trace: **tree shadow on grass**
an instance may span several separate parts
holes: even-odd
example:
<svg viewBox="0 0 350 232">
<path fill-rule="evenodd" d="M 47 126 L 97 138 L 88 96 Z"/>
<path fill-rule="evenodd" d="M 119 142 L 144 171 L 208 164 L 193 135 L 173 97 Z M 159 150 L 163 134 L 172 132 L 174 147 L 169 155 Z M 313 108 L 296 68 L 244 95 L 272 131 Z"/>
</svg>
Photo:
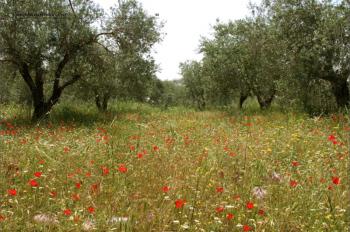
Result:
<svg viewBox="0 0 350 232">
<path fill-rule="evenodd" d="M 111 106 L 107 112 L 99 112 L 94 106 L 80 105 L 59 105 L 53 108 L 53 110 L 44 118 L 38 122 L 34 123 L 31 121 L 30 110 L 23 110 L 23 108 L 19 108 L 15 113 L 10 114 L 10 117 L 5 118 L 6 121 L 9 122 L 17 127 L 25 127 L 46 126 L 50 125 L 55 126 L 67 125 L 71 125 L 87 127 L 92 126 L 96 124 L 112 123 L 113 121 L 124 120 L 128 120 L 128 118 L 136 118 L 129 115 L 140 116 L 145 116 L 150 115 L 152 111 L 152 107 L 143 105 L 142 104 L 136 105 L 132 105 L 128 106 L 124 104 L 122 107 L 118 106 Z"/>
</svg>

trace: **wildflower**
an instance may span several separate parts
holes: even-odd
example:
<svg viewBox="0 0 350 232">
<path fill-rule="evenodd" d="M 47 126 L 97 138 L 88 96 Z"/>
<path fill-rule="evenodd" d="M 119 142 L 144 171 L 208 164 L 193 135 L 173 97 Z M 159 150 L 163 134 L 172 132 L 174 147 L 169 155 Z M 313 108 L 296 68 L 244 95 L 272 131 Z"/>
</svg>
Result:
<svg viewBox="0 0 350 232">
<path fill-rule="evenodd" d="M 70 209 L 67 209 L 63 211 L 64 215 L 69 216 L 73 213 L 72 212 Z"/>
<path fill-rule="evenodd" d="M 224 190 L 224 188 L 222 187 L 216 187 L 216 192 L 218 193 L 222 193 Z"/>
<path fill-rule="evenodd" d="M 296 187 L 298 183 L 296 182 L 298 181 L 292 180 L 290 182 L 290 186 L 294 188 L 295 187 Z"/>
<path fill-rule="evenodd" d="M 104 176 L 109 174 L 109 169 L 106 167 L 105 166 L 101 167 L 102 169 L 102 175 L 104 175 Z"/>
<path fill-rule="evenodd" d="M 34 175 L 35 176 L 39 178 L 41 177 L 42 173 L 43 172 L 35 172 Z"/>
<path fill-rule="evenodd" d="M 29 185 L 33 187 L 38 187 L 39 185 L 37 181 L 33 179 L 32 178 L 29 182 Z"/>
<path fill-rule="evenodd" d="M 335 185 L 339 185 L 340 183 L 340 178 L 338 177 L 332 177 L 332 181 Z"/>
<path fill-rule="evenodd" d="M 128 172 L 127 171 L 127 168 L 125 164 L 120 164 L 118 168 L 119 172 L 124 173 Z"/>
<path fill-rule="evenodd" d="M 155 151 L 159 151 L 159 147 L 155 145 L 153 147 L 154 152 Z"/>
<path fill-rule="evenodd" d="M 80 184 L 79 182 L 75 184 L 76 188 L 79 189 L 81 188 L 81 182 Z"/>
<path fill-rule="evenodd" d="M 49 224 L 57 224 L 58 222 L 57 217 L 53 215 L 43 214 L 38 214 L 33 217 L 33 220 L 38 223 Z"/>
<path fill-rule="evenodd" d="M 335 141 L 336 137 L 332 134 L 328 136 L 328 140 L 331 141 Z"/>
<path fill-rule="evenodd" d="M 95 183 L 97 184 L 92 184 L 91 186 L 91 190 L 93 193 L 97 193 L 98 192 L 100 187 L 99 184 L 100 183 Z"/>
<path fill-rule="evenodd" d="M 72 196 L 72 200 L 77 201 L 81 200 L 80 199 L 80 195 L 78 194 L 73 194 Z"/>
<path fill-rule="evenodd" d="M 254 207 L 254 203 L 252 202 L 247 202 L 246 207 L 248 209 L 253 209 Z"/>
<path fill-rule="evenodd" d="M 126 222 L 130 219 L 127 217 L 118 217 L 114 216 L 109 220 L 110 221 L 108 222 L 113 224 L 114 223 Z"/>
<path fill-rule="evenodd" d="M 219 213 L 223 212 L 224 211 L 224 207 L 220 206 L 216 208 L 216 212 Z"/>
<path fill-rule="evenodd" d="M 253 192 L 253 196 L 254 196 L 258 199 L 262 199 L 264 198 L 266 194 L 266 190 L 262 189 L 264 188 L 258 187 L 254 187 L 252 191 Z"/>
<path fill-rule="evenodd" d="M 265 215 L 265 211 L 262 209 L 261 208 L 258 212 L 259 215 L 261 216 Z"/>
<path fill-rule="evenodd" d="M 95 212 L 95 208 L 91 206 L 87 208 L 88 212 L 92 214 L 93 213 Z"/>
<path fill-rule="evenodd" d="M 297 161 L 292 161 L 292 166 L 295 167 L 299 166 L 301 164 Z"/>
<path fill-rule="evenodd" d="M 170 187 L 168 186 L 163 186 L 162 189 L 163 192 L 165 193 L 169 191 L 170 189 Z"/>
<path fill-rule="evenodd" d="M 243 231 L 251 231 L 252 228 L 248 225 L 244 225 L 243 227 Z"/>
<path fill-rule="evenodd" d="M 49 194 L 51 198 L 52 197 L 53 198 L 57 196 L 57 192 L 53 191 L 52 190 Z"/>
<path fill-rule="evenodd" d="M 235 154 L 237 153 L 231 152 L 230 151 L 229 156 L 233 157 L 237 155 Z"/>
<path fill-rule="evenodd" d="M 272 175 L 272 180 L 277 181 L 278 181 L 278 182 L 282 180 L 282 178 L 280 174 L 276 172 L 273 172 Z"/>
<path fill-rule="evenodd" d="M 64 147 L 64 153 L 68 153 L 70 150 L 70 148 L 68 147 Z"/>
<path fill-rule="evenodd" d="M 17 194 L 17 193 L 16 189 L 9 189 L 8 191 L 8 195 L 12 196 L 16 196 Z"/>
<path fill-rule="evenodd" d="M 83 232 L 84 231 L 90 231 L 95 229 L 95 222 L 93 220 L 87 219 L 89 220 L 84 221 L 82 225 Z"/>
<path fill-rule="evenodd" d="M 135 151 L 135 147 L 136 146 L 130 145 L 130 147 L 129 147 L 131 151 Z"/>
<path fill-rule="evenodd" d="M 5 217 L 0 214 L 0 222 L 5 220 Z"/>
<path fill-rule="evenodd" d="M 232 220 L 234 217 L 235 216 L 231 213 L 228 213 L 226 216 L 226 217 L 228 220 Z"/>
<path fill-rule="evenodd" d="M 143 153 L 138 153 L 137 156 L 139 159 L 143 158 L 144 153 L 143 155 Z"/>
<path fill-rule="evenodd" d="M 177 208 L 181 208 L 185 205 L 186 201 L 182 199 L 179 199 L 175 201 L 175 207 Z"/>
</svg>

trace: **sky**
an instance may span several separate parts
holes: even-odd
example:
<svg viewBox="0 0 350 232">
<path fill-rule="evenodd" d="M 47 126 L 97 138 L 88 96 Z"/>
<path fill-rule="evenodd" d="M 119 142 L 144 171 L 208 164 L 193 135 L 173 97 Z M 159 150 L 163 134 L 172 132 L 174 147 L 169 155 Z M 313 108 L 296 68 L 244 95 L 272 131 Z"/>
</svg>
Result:
<svg viewBox="0 0 350 232">
<path fill-rule="evenodd" d="M 200 60 L 202 56 L 198 53 L 198 49 L 201 37 L 209 37 L 213 31 L 211 26 L 215 25 L 217 18 L 222 22 L 243 18 L 249 14 L 248 5 L 250 0 L 159 0 L 139 0 L 145 10 L 152 15 L 158 13 L 160 18 L 165 24 L 162 30 L 164 34 L 163 41 L 154 47 L 153 56 L 159 66 L 157 77 L 162 80 L 172 80 L 181 78 L 179 64 L 188 60 Z M 107 10 L 117 2 L 117 0 L 93 0 Z M 255 3 L 260 2 L 260 0 L 251 0 Z"/>
</svg>

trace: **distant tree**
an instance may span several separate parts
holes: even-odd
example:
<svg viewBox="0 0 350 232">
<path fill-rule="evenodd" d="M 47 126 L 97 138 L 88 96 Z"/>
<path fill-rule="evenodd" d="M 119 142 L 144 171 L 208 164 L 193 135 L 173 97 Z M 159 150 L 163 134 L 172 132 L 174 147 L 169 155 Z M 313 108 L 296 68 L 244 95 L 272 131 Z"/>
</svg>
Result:
<svg viewBox="0 0 350 232">
<path fill-rule="evenodd" d="M 207 103 L 208 82 L 206 77 L 202 69 L 202 65 L 200 62 L 192 61 L 191 62 L 187 61 L 188 62 L 182 63 L 180 64 L 181 74 L 183 78 L 183 82 L 186 88 L 187 95 L 191 100 L 192 104 L 196 106 L 198 109 L 202 110 L 206 107 Z"/>
</svg>

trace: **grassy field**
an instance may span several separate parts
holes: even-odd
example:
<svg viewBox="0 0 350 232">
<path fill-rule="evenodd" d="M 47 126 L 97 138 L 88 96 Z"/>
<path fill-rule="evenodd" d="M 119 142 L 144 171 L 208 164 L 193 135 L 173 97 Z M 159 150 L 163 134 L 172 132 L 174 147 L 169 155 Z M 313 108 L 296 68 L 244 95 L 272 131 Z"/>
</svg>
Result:
<svg viewBox="0 0 350 232">
<path fill-rule="evenodd" d="M 134 104 L 119 104 L 111 113 L 100 115 L 92 108 L 57 107 L 48 122 L 33 127 L 27 124 L 25 111 L 17 107 L 1 107 L 0 144 L 0 231 L 200 231 L 347 231 L 349 224 L 349 139 L 350 127 L 344 115 L 335 115 L 331 117 L 310 118 L 298 113 L 280 113 L 276 112 L 231 114 L 223 112 L 198 112 L 177 108 L 164 111 L 144 105 Z"/>
</svg>

